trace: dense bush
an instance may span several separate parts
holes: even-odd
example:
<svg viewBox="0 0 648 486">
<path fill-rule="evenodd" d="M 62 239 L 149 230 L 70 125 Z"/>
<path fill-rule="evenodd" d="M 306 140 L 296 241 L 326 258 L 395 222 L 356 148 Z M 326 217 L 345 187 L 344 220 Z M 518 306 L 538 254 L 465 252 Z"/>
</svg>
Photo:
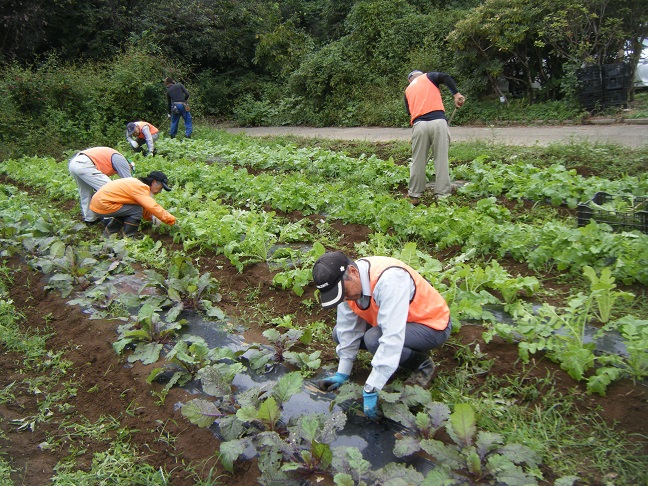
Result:
<svg viewBox="0 0 648 486">
<path fill-rule="evenodd" d="M 137 119 L 143 119 L 159 126 L 166 119 L 167 105 L 163 79 L 168 72 L 180 77 L 183 73 L 170 67 L 170 63 L 149 48 L 134 45 L 122 55 L 107 63 L 64 64 L 55 56 L 51 56 L 38 63 L 23 67 L 15 63 L 7 65 L 0 78 L 0 95 L 3 99 L 0 109 L 0 156 L 6 158 L 18 155 L 61 154 L 66 150 L 101 145 L 112 145 L 123 136 L 125 123 Z"/>
</svg>

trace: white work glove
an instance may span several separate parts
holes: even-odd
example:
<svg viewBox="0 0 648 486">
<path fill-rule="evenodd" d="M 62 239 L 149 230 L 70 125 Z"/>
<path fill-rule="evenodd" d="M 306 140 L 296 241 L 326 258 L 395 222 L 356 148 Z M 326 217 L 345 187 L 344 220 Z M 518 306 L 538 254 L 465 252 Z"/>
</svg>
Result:
<svg viewBox="0 0 648 486">
<path fill-rule="evenodd" d="M 138 147 L 138 143 L 134 140 L 130 141 L 130 143 L 133 149 L 136 149 Z"/>
<path fill-rule="evenodd" d="M 152 224 L 157 227 L 161 225 L 162 223 L 157 217 L 153 216 L 152 217 Z"/>
<path fill-rule="evenodd" d="M 147 157 L 151 157 L 155 155 L 154 154 L 152 151 L 150 151 L 147 153 Z"/>
</svg>

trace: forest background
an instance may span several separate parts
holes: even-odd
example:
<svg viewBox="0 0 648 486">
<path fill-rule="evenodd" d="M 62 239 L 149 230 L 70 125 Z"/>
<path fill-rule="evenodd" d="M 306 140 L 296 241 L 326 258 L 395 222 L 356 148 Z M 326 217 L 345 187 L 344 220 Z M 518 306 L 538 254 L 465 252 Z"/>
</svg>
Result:
<svg viewBox="0 0 648 486">
<path fill-rule="evenodd" d="M 204 121 L 230 120 L 241 125 L 408 126 L 402 99 L 408 73 L 414 69 L 449 72 L 469 102 L 454 117 L 455 124 L 490 123 L 499 120 L 576 120 L 589 115 L 578 103 L 578 69 L 626 61 L 631 70 L 637 63 L 648 32 L 648 0 L 446 0 L 195 0 L 179 1 L 103 0 L 92 2 L 72 0 L 4 0 L 0 5 L 3 30 L 0 39 L 0 159 L 20 155 L 62 155 L 65 151 L 96 145 L 113 145 L 123 137 L 125 123 L 143 118 L 164 130 L 168 124 L 163 77 L 171 76 L 188 87 L 193 116 Z"/>
</svg>

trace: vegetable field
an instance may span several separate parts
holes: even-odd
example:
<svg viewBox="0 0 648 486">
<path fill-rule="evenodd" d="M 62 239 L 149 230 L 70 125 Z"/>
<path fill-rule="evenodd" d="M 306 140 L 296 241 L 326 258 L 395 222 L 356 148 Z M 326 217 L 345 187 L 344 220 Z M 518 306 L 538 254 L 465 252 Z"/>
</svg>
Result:
<svg viewBox="0 0 648 486">
<path fill-rule="evenodd" d="M 404 199 L 409 171 L 403 160 L 297 144 L 283 139 L 258 140 L 206 130 L 192 140 L 158 140 L 156 158 L 133 157 L 139 175 L 163 169 L 174 189 L 156 197 L 179 220 L 176 227 L 142 225 L 142 236 L 128 240 L 101 238 L 101 229 L 81 224 L 75 185 L 64 160 L 31 156 L 0 163 L 0 328 L 3 372 L 0 383 L 0 484 L 332 484 L 552 484 L 561 485 L 644 484 L 648 464 L 648 307 L 645 302 L 648 279 L 648 234 L 591 220 L 578 226 L 577 207 L 601 192 L 642 198 L 648 194 L 647 172 L 611 178 L 584 174 L 557 161 L 542 165 L 535 159 L 492 148 L 453 147 L 452 177 L 465 182 L 450 199 L 437 201 L 428 196 L 415 208 Z M 311 278 L 312 263 L 325 251 L 339 249 L 354 257 L 388 254 L 412 265 L 442 293 L 450 305 L 454 327 L 451 340 L 433 355 L 439 371 L 430 389 L 404 385 L 398 373 L 379 396 L 386 422 L 366 427 L 398 426 L 391 464 L 374 469 L 358 447 L 335 445 L 336 436 L 357 413 L 362 384 L 370 369 L 370 356 L 361 353 L 350 382 L 331 399 L 331 412 L 284 417 L 285 405 L 296 395 L 313 392 L 311 380 L 337 368 L 331 334 L 336 313 L 321 310 Z M 223 327 L 242 342 L 236 349 L 210 346 L 204 339 L 184 332 L 195 315 Z M 265 384 L 240 391 L 235 380 L 245 372 L 265 377 Z M 413 457 L 435 465 L 425 473 L 410 465 Z M 584 157 L 594 157 L 601 147 L 582 146 Z"/>
</svg>

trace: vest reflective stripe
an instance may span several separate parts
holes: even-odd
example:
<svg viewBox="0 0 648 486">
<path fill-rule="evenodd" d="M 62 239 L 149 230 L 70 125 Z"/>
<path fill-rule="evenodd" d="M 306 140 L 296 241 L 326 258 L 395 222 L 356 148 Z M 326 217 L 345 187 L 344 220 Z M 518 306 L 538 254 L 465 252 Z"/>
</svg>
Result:
<svg viewBox="0 0 648 486">
<path fill-rule="evenodd" d="M 95 147 L 79 152 L 90 158 L 96 167 L 104 174 L 108 176 L 111 176 L 117 173 L 113 167 L 112 162 L 112 155 L 119 153 L 118 151 L 108 147 Z"/>
<path fill-rule="evenodd" d="M 155 135 L 159 130 L 154 126 L 149 123 L 141 121 L 137 121 L 139 122 L 134 122 L 136 126 L 140 129 L 139 133 L 138 138 L 145 139 L 143 132 L 142 134 L 142 129 L 144 126 L 148 126 L 150 131 L 151 135 Z"/>
<path fill-rule="evenodd" d="M 406 270 L 414 280 L 415 288 L 414 297 L 410 302 L 407 321 L 419 323 L 438 330 L 446 330 L 450 317 L 449 307 L 441 295 L 417 272 L 399 260 L 388 257 L 368 257 L 360 259 L 369 262 L 369 271 L 370 287 L 372 295 L 377 284 L 384 271 L 390 268 L 397 267 Z M 379 307 L 372 296 L 368 309 L 362 309 L 353 301 L 347 301 L 353 312 L 373 326 L 377 326 L 377 319 Z"/>
<path fill-rule="evenodd" d="M 410 123 L 412 126 L 415 119 L 422 115 L 435 111 L 445 111 L 444 108 L 441 93 L 438 87 L 428 79 L 427 74 L 419 75 L 406 89 L 405 92 L 411 116 Z"/>
</svg>

